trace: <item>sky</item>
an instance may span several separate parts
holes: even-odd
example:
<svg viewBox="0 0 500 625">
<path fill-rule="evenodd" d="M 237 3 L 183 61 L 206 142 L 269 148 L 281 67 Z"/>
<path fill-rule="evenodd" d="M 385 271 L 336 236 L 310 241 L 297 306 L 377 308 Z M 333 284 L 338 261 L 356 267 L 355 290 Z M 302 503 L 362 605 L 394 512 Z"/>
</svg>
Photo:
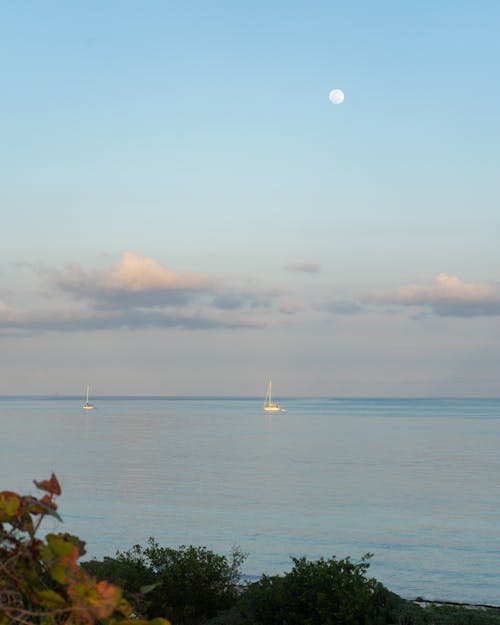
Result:
<svg viewBox="0 0 500 625">
<path fill-rule="evenodd" d="M 423 397 L 500 396 L 500 179 L 498 172 L 500 138 L 499 3 L 495 1 L 309 0 L 82 2 L 0 2 L 0 148 L 0 394 L 83 394 L 88 383 L 94 395 L 263 395 L 269 378 L 276 396 Z M 327 95 L 334 87 L 345 92 L 343 104 L 332 104 Z"/>
</svg>

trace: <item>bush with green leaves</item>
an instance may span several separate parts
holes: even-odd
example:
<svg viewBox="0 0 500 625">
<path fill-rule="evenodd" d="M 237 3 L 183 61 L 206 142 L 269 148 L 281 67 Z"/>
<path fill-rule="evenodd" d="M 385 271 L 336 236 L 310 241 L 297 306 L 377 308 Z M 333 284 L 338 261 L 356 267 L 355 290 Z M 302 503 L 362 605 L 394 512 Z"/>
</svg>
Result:
<svg viewBox="0 0 500 625">
<path fill-rule="evenodd" d="M 339 560 L 334 557 L 312 561 L 302 558 L 291 558 L 294 564 L 292 570 L 282 576 L 262 576 L 259 581 L 249 584 L 242 594 L 236 607 L 210 622 L 212 625 L 378 625 L 397 622 L 397 613 L 403 600 L 376 580 L 366 576 L 368 565 L 368 554 L 358 563 L 354 563 L 348 558 Z"/>
<path fill-rule="evenodd" d="M 99 578 L 108 579 L 122 586 L 127 600 L 133 601 L 143 615 L 149 618 L 164 615 L 177 625 L 197 625 L 234 605 L 238 599 L 241 575 L 240 568 L 246 557 L 238 548 L 233 548 L 230 558 L 215 553 L 204 547 L 184 546 L 177 548 L 162 547 L 151 537 L 145 547 L 136 544 L 131 550 L 117 553 L 115 558 L 106 558 L 101 561 L 93 560 L 83 564 L 86 570 Z"/>
<path fill-rule="evenodd" d="M 334 557 L 327 560 L 308 561 L 304 558 L 292 559 L 294 565 L 292 571 L 281 576 L 262 576 L 259 581 L 248 584 L 234 607 L 211 620 L 205 625 L 500 625 L 500 608 L 478 609 L 465 605 L 429 605 L 423 608 L 414 601 L 404 599 L 390 591 L 382 584 L 366 575 L 369 565 L 369 553 L 358 563 L 353 563 L 350 559 L 338 560 Z"/>
<path fill-rule="evenodd" d="M 83 541 L 67 533 L 49 534 L 43 540 L 36 535 L 44 518 L 49 515 L 60 520 L 55 499 L 62 491 L 54 473 L 49 479 L 34 484 L 45 493 L 41 498 L 20 495 L 11 491 L 0 491 L 0 625 L 97 625 L 147 625 L 145 620 L 132 619 L 133 608 L 124 598 L 121 588 L 103 579 L 98 580 L 79 566 L 78 559 L 85 553 Z M 148 625 L 168 625 L 168 621 L 160 618 Z"/>
</svg>

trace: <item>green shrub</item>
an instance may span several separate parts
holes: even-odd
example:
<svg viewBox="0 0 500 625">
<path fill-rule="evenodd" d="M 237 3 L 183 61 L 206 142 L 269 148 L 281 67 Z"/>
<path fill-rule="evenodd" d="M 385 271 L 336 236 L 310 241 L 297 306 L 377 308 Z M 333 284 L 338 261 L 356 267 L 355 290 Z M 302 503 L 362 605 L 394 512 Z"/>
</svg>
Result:
<svg viewBox="0 0 500 625">
<path fill-rule="evenodd" d="M 122 585 L 127 599 L 134 602 L 141 613 L 149 618 L 163 615 L 170 619 L 177 625 L 197 625 L 234 605 L 239 595 L 240 569 L 245 557 L 236 547 L 229 558 L 216 554 L 204 547 L 182 546 L 177 549 L 159 546 L 154 539 L 150 538 L 146 547 L 135 545 L 131 550 L 117 553 L 116 558 L 106 558 L 102 561 L 91 561 L 83 565 L 97 577 L 105 578 Z"/>
<path fill-rule="evenodd" d="M 368 568 L 367 555 L 358 563 L 353 563 L 349 558 L 340 560 L 333 557 L 327 560 L 322 558 L 316 561 L 309 561 L 305 558 L 292 558 L 294 565 L 291 571 L 281 576 L 264 576 L 257 582 L 249 584 L 241 596 L 236 608 L 210 621 L 211 625 L 361 625 L 393 623 L 398 608 L 403 600 L 375 580 L 365 577 Z"/>
</svg>

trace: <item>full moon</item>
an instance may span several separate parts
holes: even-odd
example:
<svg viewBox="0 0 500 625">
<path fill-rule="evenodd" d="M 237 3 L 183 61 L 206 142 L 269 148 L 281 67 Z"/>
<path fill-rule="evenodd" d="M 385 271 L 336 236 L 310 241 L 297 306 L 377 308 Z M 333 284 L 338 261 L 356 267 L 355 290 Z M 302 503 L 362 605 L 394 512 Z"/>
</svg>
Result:
<svg viewBox="0 0 500 625">
<path fill-rule="evenodd" d="M 345 98 L 343 91 L 339 89 L 334 89 L 330 91 L 329 96 L 329 100 L 334 104 L 341 104 L 344 100 L 344 96 Z"/>
</svg>

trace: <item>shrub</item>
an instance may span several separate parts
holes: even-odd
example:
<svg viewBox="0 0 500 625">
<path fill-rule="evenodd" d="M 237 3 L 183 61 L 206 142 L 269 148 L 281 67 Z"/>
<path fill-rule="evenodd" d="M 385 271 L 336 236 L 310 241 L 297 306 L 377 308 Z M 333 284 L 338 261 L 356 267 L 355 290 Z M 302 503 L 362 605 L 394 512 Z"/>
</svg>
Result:
<svg viewBox="0 0 500 625">
<path fill-rule="evenodd" d="M 116 558 L 109 557 L 105 557 L 102 561 L 94 560 L 82 562 L 82 567 L 90 574 L 101 580 L 107 580 L 119 586 L 123 589 L 124 596 L 130 603 L 134 605 L 134 612 L 139 616 L 144 617 L 148 614 L 150 602 L 148 599 L 154 587 L 156 576 L 152 570 L 146 566 L 145 562 L 138 561 L 118 553 Z"/>
<path fill-rule="evenodd" d="M 398 608 L 403 600 L 375 580 L 366 577 L 369 556 L 365 556 L 360 563 L 353 563 L 349 558 L 340 560 L 333 557 L 327 560 L 322 558 L 316 561 L 309 561 L 305 558 L 292 558 L 294 565 L 291 571 L 283 576 L 263 576 L 259 581 L 249 584 L 242 594 L 237 608 L 211 621 L 212 625 L 361 625 L 393 623 Z"/>
<path fill-rule="evenodd" d="M 216 615 L 219 611 L 228 609 L 235 604 L 239 595 L 240 568 L 246 556 L 239 549 L 234 548 L 230 558 L 216 554 L 204 547 L 182 546 L 177 549 L 159 546 L 154 539 L 150 538 L 146 547 L 135 545 L 131 550 L 117 553 L 115 558 L 106 558 L 102 561 L 92 561 L 83 564 L 86 569 L 99 577 L 106 578 L 122 585 L 127 598 L 135 601 L 141 612 L 149 618 L 164 614 L 177 625 L 197 625 Z M 148 585 L 148 592 L 144 595 L 144 584 Z"/>
<path fill-rule="evenodd" d="M 78 538 L 67 533 L 49 534 L 42 540 L 36 536 L 41 523 L 48 514 L 60 520 L 54 498 L 62 493 L 57 477 L 53 474 L 49 480 L 34 483 L 45 494 L 39 499 L 32 496 L 23 496 L 11 491 L 0 491 L 0 625 L 41 623 L 45 625 L 118 625 L 131 624 L 132 607 L 123 597 L 122 589 L 104 580 L 99 581 L 88 573 L 78 564 L 78 560 L 84 553 L 84 543 Z M 168 625 L 168 621 L 159 618 L 154 625 Z M 134 625 L 144 625 L 145 621 L 134 620 Z"/>
</svg>

